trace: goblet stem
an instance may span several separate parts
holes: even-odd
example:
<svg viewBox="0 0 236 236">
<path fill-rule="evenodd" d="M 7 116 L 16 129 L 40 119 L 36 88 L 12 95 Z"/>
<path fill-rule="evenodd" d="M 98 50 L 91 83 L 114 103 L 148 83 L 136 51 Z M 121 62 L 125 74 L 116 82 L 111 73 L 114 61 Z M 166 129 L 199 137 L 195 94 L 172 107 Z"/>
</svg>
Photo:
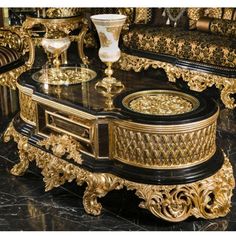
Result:
<svg viewBox="0 0 236 236">
<path fill-rule="evenodd" d="M 57 70 L 59 70 L 60 66 L 59 54 L 56 54 L 55 57 L 54 61 L 53 62 L 53 63 Z"/>
<path fill-rule="evenodd" d="M 109 79 L 111 79 L 113 74 L 112 63 L 113 62 L 108 62 L 106 63 L 107 67 L 105 70 L 105 74 L 107 75 Z"/>
</svg>

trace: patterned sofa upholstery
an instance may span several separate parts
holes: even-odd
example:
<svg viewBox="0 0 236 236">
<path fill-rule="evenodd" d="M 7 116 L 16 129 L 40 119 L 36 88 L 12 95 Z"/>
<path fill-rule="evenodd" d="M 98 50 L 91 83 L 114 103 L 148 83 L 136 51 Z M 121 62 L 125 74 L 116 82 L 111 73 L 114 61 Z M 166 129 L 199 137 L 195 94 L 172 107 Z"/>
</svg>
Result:
<svg viewBox="0 0 236 236">
<path fill-rule="evenodd" d="M 0 28 L 0 85 L 7 86 L 12 89 L 16 89 L 16 81 L 20 74 L 32 67 L 34 60 L 35 53 L 34 52 L 34 47 L 31 39 L 29 35 L 24 31 L 20 28 L 9 27 L 7 28 Z"/>
<path fill-rule="evenodd" d="M 180 78 L 187 82 L 191 89 L 199 92 L 214 85 L 221 90 L 221 98 L 226 107 L 232 109 L 236 107 L 234 95 L 236 91 L 236 8 L 190 8 L 186 9 L 181 19 L 177 23 L 176 27 L 172 26 L 176 22 L 171 22 L 166 26 L 167 15 L 163 14 L 164 9 L 139 8 L 133 9 L 120 9 L 120 13 L 128 14 L 128 25 L 123 32 L 122 39 L 122 56 L 120 62 L 121 69 L 139 71 L 150 67 L 157 68 L 163 68 L 167 74 L 169 80 L 173 82 Z M 177 15 L 180 9 L 168 9 L 173 10 L 172 14 Z"/>
</svg>

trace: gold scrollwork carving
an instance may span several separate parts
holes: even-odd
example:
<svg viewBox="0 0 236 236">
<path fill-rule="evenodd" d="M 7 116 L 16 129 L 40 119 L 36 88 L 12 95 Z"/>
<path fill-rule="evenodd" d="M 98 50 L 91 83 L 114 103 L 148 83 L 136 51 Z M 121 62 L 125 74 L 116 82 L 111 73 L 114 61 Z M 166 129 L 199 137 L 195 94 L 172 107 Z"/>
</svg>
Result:
<svg viewBox="0 0 236 236">
<path fill-rule="evenodd" d="M 140 72 L 142 69 L 146 70 L 150 67 L 157 68 L 163 68 L 165 71 L 170 82 L 176 82 L 176 80 L 181 78 L 188 83 L 189 89 L 200 92 L 204 90 L 208 87 L 215 85 L 221 92 L 221 99 L 225 106 L 230 109 L 234 109 L 236 107 L 235 100 L 231 95 L 236 93 L 236 80 L 233 78 L 229 78 L 217 75 L 210 74 L 198 71 L 190 70 L 172 65 L 172 64 L 135 56 L 124 53 L 122 53 L 122 56 L 119 62 L 121 69 L 128 71 L 132 69 L 136 72 Z"/>
<path fill-rule="evenodd" d="M 53 188 L 61 185 L 68 181 L 76 180 L 77 184 L 80 185 L 87 182 L 87 187 L 84 194 L 83 201 L 84 207 L 87 213 L 94 215 L 100 215 L 102 206 L 97 202 L 97 198 L 103 197 L 110 191 L 127 187 L 128 190 L 135 190 L 135 194 L 144 201 L 140 203 L 140 207 L 144 208 L 148 210 L 157 217 L 168 221 L 175 222 L 183 221 L 190 216 L 201 217 L 207 219 L 211 219 L 224 216 L 229 212 L 231 204 L 232 191 L 235 186 L 235 182 L 232 167 L 226 155 L 224 157 L 224 163 L 220 170 L 213 175 L 205 179 L 195 182 L 183 185 L 155 185 L 143 184 L 129 181 L 108 173 L 93 173 L 72 164 L 38 148 L 27 143 L 27 138 L 23 136 L 16 131 L 11 123 L 4 135 L 4 141 L 8 142 L 11 136 L 18 144 L 20 157 L 22 152 L 24 158 L 20 158 L 20 164 L 15 165 L 11 174 L 23 174 L 27 168 L 29 161 L 35 160 L 37 165 L 42 171 L 43 179 L 45 183 L 45 190 L 47 191 Z M 53 138 L 50 138 L 51 142 L 53 142 Z M 61 154 L 64 152 L 58 152 Z"/>
<path fill-rule="evenodd" d="M 20 112 L 21 118 L 26 121 L 26 122 L 31 124 L 34 125 L 36 124 L 36 102 L 33 101 L 31 96 L 20 91 L 19 90 L 19 94 Z"/>
<path fill-rule="evenodd" d="M 232 196 L 232 190 L 235 186 L 232 167 L 227 157 L 225 155 L 225 160 L 221 169 L 214 175 L 203 180 L 197 181 L 197 182 L 184 185 L 174 185 L 164 186 L 140 184 L 128 181 L 124 182 L 128 189 L 132 190 L 136 190 L 136 195 L 145 201 L 140 203 L 140 207 L 150 210 L 157 217 L 173 222 L 177 222 L 185 220 L 190 216 L 194 216 L 197 218 L 213 219 L 217 217 L 223 217 L 229 212 L 231 205 L 230 200 Z"/>
<path fill-rule="evenodd" d="M 14 175 L 16 176 L 20 176 L 23 175 L 28 168 L 29 164 L 28 155 L 28 138 L 22 135 L 15 130 L 13 126 L 13 122 L 11 122 L 4 134 L 3 139 L 4 137 L 4 142 L 9 142 L 12 137 L 17 144 L 18 144 L 17 147 L 19 151 L 19 156 L 20 162 L 13 167 L 10 172 Z"/>
<path fill-rule="evenodd" d="M 38 142 L 37 144 L 41 146 L 44 146 L 47 150 L 51 150 L 54 155 L 61 158 L 62 156 L 66 155 L 66 159 L 73 159 L 76 163 L 81 164 L 82 164 L 82 161 L 80 151 L 82 147 L 81 146 L 79 142 L 74 139 L 70 136 L 66 135 L 55 135 L 51 134 L 49 137 L 43 140 Z"/>
<path fill-rule="evenodd" d="M 31 68 L 34 62 L 35 56 L 35 51 L 34 46 L 29 34 L 22 29 L 22 28 L 11 27 L 9 28 L 0 29 L 0 44 L 4 46 L 8 46 L 14 48 L 23 55 L 25 55 L 28 51 L 28 58 L 26 62 L 22 65 L 20 66 L 0 74 L 0 85 L 7 86 L 12 89 L 16 89 L 16 81 L 17 79 L 22 73 Z"/>
<path fill-rule="evenodd" d="M 97 173 L 91 173 L 87 172 L 86 181 L 88 185 L 84 194 L 83 199 L 83 203 L 85 210 L 88 214 L 96 215 L 100 215 L 102 207 L 100 203 L 97 202 L 97 198 L 99 198 L 103 197 L 109 192 L 115 189 L 117 190 L 123 188 L 123 184 L 124 180 L 111 174 L 107 173 L 95 174 Z"/>
</svg>

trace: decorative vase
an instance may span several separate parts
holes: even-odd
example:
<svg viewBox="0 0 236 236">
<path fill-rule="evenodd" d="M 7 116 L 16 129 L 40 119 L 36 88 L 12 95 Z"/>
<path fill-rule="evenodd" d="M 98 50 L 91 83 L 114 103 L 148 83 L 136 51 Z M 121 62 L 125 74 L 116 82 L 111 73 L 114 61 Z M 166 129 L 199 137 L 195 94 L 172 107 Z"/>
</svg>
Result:
<svg viewBox="0 0 236 236">
<path fill-rule="evenodd" d="M 68 37 L 65 37 L 61 38 L 43 38 L 41 43 L 46 52 L 53 54 L 54 58 L 53 63 L 56 68 L 59 69 L 60 65 L 59 57 L 63 52 L 67 50 L 71 43 L 69 38 Z"/>
<path fill-rule="evenodd" d="M 113 109 L 113 104 L 112 99 L 115 94 L 120 93 L 124 89 L 124 85 L 119 81 L 116 80 L 116 78 L 112 77 L 113 73 L 112 67 L 112 63 L 113 63 L 119 60 L 121 53 L 118 45 L 119 41 L 120 34 L 122 27 L 125 23 L 126 17 L 125 15 L 115 14 L 101 14 L 97 15 L 94 15 L 90 17 L 95 26 L 98 33 L 99 38 L 100 42 L 99 57 L 107 66 L 105 70 L 106 77 L 101 80 L 103 81 L 98 82 L 95 86 L 96 89 L 104 95 L 107 99 L 106 103 L 108 107 L 107 106 L 107 110 Z"/>
</svg>

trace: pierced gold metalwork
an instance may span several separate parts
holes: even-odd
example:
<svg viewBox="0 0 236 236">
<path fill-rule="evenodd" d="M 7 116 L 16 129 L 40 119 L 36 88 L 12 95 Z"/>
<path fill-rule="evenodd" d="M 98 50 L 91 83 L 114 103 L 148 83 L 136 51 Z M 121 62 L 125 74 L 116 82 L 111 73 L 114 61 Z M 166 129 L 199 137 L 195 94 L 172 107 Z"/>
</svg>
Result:
<svg viewBox="0 0 236 236">
<path fill-rule="evenodd" d="M 53 136 L 47 140 L 51 144 L 47 144 L 46 139 L 43 145 L 50 147 L 54 147 L 57 154 L 57 148 L 58 144 L 53 143 L 59 141 L 63 151 L 60 150 L 57 157 L 38 148 L 27 143 L 27 139 L 16 131 L 11 123 L 4 135 L 4 141 L 7 142 L 12 136 L 17 143 L 20 156 L 20 163 L 14 166 L 11 172 L 16 175 L 23 174 L 28 167 L 29 161 L 35 160 L 37 165 L 42 171 L 43 179 L 45 183 L 45 190 L 48 191 L 63 184 L 67 181 L 75 180 L 79 186 L 87 182 L 87 187 L 84 194 L 83 201 L 84 207 L 86 212 L 93 215 L 100 215 L 102 206 L 97 202 L 97 198 L 103 197 L 110 191 L 127 187 L 128 190 L 135 190 L 135 194 L 143 200 L 139 206 L 148 210 L 157 217 L 168 221 L 175 222 L 183 221 L 191 216 L 199 217 L 207 219 L 212 219 L 225 216 L 229 212 L 231 205 L 232 190 L 235 188 L 235 182 L 232 167 L 226 155 L 224 155 L 224 163 L 221 169 L 211 176 L 205 179 L 196 182 L 183 185 L 150 185 L 138 183 L 132 181 L 128 181 L 108 173 L 92 173 L 67 162 L 59 157 L 64 154 L 65 148 L 68 152 L 72 147 L 78 146 L 67 136 L 63 136 L 66 142 L 70 147 L 66 147 L 59 136 L 57 137 Z"/>
<path fill-rule="evenodd" d="M 128 181 L 124 182 L 128 190 L 136 190 L 135 194 L 140 198 L 144 200 L 139 206 L 148 210 L 156 216 L 165 220 L 173 222 L 177 222 L 185 220 L 190 216 L 194 216 L 197 218 L 213 219 L 217 217 L 223 217 L 229 212 L 231 205 L 230 200 L 232 196 L 232 190 L 235 186 L 235 181 L 233 175 L 233 170 L 228 158 L 224 154 L 225 160 L 223 166 L 217 173 L 205 179 L 193 183 L 182 185 L 173 185 L 165 186 L 140 184 Z"/>
<path fill-rule="evenodd" d="M 233 78 L 229 78 L 212 74 L 191 70 L 175 66 L 169 63 L 163 62 L 135 56 L 124 53 L 123 52 L 121 58 L 119 62 L 121 69 L 128 71 L 132 69 L 136 72 L 140 72 L 142 69 L 146 70 L 150 67 L 157 68 L 163 68 L 165 71 L 170 82 L 176 82 L 176 80 L 181 78 L 188 83 L 189 89 L 200 92 L 204 90 L 208 87 L 212 87 L 214 85 L 220 90 L 221 94 L 221 99 L 225 106 L 230 109 L 234 109 L 236 106 L 235 99 L 231 95 L 236 94 L 236 80 Z"/>
<path fill-rule="evenodd" d="M 96 72 L 90 69 L 81 67 L 62 67 L 59 69 L 55 68 L 51 68 L 43 69 L 37 72 L 32 75 L 32 79 L 38 82 L 47 84 L 56 85 L 63 85 L 76 84 L 84 82 L 87 82 L 95 78 L 97 74 L 96 73 Z"/>
<path fill-rule="evenodd" d="M 123 105 L 127 108 L 138 113 L 153 115 L 174 115 L 186 113 L 195 110 L 199 105 L 199 101 L 192 96 L 184 93 L 171 90 L 147 90 L 143 91 L 137 92 L 127 95 L 122 101 Z"/>
</svg>

